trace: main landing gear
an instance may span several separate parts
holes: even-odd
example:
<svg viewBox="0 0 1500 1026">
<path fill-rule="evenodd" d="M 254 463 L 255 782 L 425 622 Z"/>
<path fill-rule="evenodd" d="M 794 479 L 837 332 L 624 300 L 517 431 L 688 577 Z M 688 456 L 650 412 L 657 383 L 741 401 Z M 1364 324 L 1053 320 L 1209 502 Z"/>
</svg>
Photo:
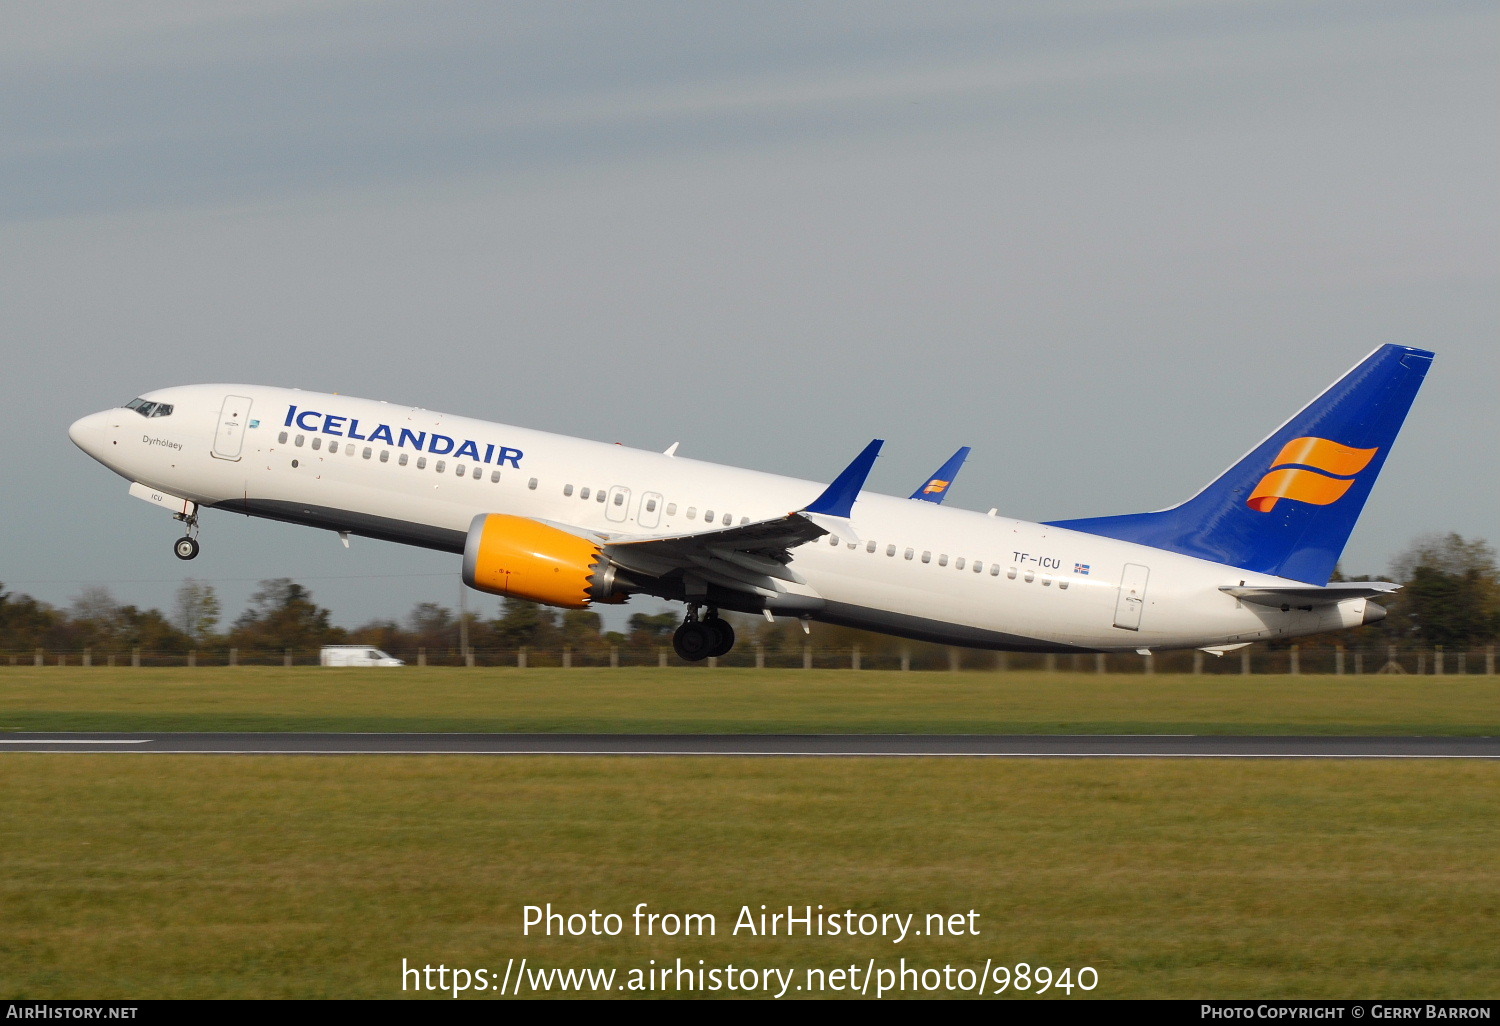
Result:
<svg viewBox="0 0 1500 1026">
<path fill-rule="evenodd" d="M 688 662 L 726 655 L 733 647 L 736 635 L 728 622 L 719 617 L 716 607 L 708 606 L 706 617 L 699 619 L 697 604 L 690 604 L 686 618 L 673 635 L 673 648 L 678 656 Z"/>
<path fill-rule="evenodd" d="M 193 513 L 180 513 L 174 514 L 174 519 L 181 521 L 185 524 L 188 533 L 174 542 L 174 553 L 179 560 L 193 560 L 199 553 L 200 547 L 197 537 L 199 525 L 195 507 Z"/>
</svg>

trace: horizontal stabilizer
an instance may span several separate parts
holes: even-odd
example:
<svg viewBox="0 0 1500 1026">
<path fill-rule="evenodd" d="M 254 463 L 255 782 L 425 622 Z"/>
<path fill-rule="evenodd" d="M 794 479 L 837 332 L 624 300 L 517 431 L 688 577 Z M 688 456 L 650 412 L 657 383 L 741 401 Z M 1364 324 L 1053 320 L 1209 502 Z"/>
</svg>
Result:
<svg viewBox="0 0 1500 1026">
<path fill-rule="evenodd" d="M 1325 586 L 1285 587 L 1224 586 L 1220 590 L 1244 602 L 1281 609 L 1286 607 L 1303 608 L 1332 605 L 1347 599 L 1389 596 L 1401 587 L 1389 582 L 1336 582 Z"/>
</svg>

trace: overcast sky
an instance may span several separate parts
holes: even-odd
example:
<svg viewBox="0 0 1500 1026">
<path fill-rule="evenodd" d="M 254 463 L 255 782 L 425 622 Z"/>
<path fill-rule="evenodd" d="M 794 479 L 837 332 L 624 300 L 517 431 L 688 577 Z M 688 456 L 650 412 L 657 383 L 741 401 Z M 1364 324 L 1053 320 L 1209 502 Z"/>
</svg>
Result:
<svg viewBox="0 0 1500 1026">
<path fill-rule="evenodd" d="M 1500 543 L 1495 397 L 1500 378 L 1500 9 L 1490 2 L 1192 2 L 508 2 L 56 1 L 0 5 L 0 337 L 7 373 L 0 582 L 62 606 L 92 584 L 127 602 L 167 609 L 184 575 L 215 582 L 232 620 L 259 578 L 294 576 L 345 625 L 406 614 L 418 600 L 457 604 L 459 558 L 299 528 L 207 511 L 200 559 L 185 565 L 170 555 L 177 526 L 67 441 L 71 420 L 159 386 L 208 381 L 268 383 L 356 394 L 639 446 L 814 479 L 830 479 L 872 436 L 889 439 L 870 487 L 905 495 L 960 444 L 975 450 L 949 502 L 1035 520 L 1157 509 L 1184 499 L 1379 343 L 1433 348 L 1439 356 L 1344 557 L 1348 573 L 1380 572 L 1419 533 L 1450 530 Z"/>
</svg>

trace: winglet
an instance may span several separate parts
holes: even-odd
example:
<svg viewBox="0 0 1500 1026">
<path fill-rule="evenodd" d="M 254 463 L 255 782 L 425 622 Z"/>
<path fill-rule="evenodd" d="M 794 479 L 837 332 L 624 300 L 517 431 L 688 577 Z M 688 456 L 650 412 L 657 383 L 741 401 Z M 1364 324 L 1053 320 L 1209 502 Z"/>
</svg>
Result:
<svg viewBox="0 0 1500 1026">
<path fill-rule="evenodd" d="M 954 480 L 970 452 L 972 447 L 964 446 L 959 449 L 943 466 L 909 497 L 910 499 L 941 504 L 946 496 L 947 490 Z"/>
<path fill-rule="evenodd" d="M 855 500 L 864 485 L 883 444 L 883 440 L 877 439 L 871 442 L 841 473 L 817 499 L 804 508 L 801 512 L 848 518 Z"/>
</svg>

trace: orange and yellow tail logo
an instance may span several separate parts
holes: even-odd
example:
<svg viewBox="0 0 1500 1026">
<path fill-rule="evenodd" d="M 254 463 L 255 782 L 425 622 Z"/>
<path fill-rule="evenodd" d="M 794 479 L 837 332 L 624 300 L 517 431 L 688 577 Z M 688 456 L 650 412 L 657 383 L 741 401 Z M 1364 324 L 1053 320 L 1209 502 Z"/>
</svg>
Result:
<svg viewBox="0 0 1500 1026">
<path fill-rule="evenodd" d="M 923 494 L 931 494 L 942 493 L 948 486 L 951 482 L 938 479 L 932 479 L 923 490 Z"/>
<path fill-rule="evenodd" d="M 1345 446 L 1327 439 L 1303 436 L 1287 443 L 1273 462 L 1271 469 L 1256 486 L 1247 502 L 1248 507 L 1259 512 L 1269 512 L 1281 498 L 1318 505 L 1329 505 L 1341 498 L 1353 483 L 1355 476 L 1367 466 L 1379 448 L 1359 449 Z"/>
</svg>

